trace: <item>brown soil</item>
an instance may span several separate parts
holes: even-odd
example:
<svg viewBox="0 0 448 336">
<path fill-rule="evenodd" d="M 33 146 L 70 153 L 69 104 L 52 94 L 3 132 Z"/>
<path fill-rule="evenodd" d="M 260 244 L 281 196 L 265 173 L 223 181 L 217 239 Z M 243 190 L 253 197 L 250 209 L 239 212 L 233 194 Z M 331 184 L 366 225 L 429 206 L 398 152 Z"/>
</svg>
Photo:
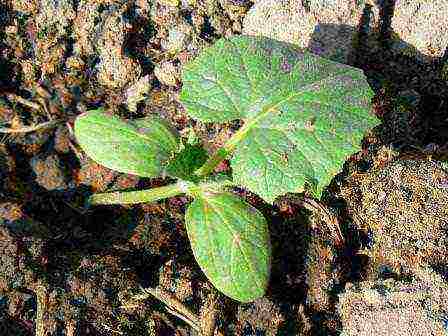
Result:
<svg viewBox="0 0 448 336">
<path fill-rule="evenodd" d="M 253 1 L 155 1 L 156 5 L 149 6 L 147 1 L 94 0 L 90 1 L 61 1 L 72 6 L 58 8 L 51 21 L 36 4 L 54 2 L 9 0 L 0 4 L 0 123 L 16 129 L 52 120 L 60 120 L 53 126 L 26 133 L 0 134 L 0 335 L 34 335 L 37 325 L 42 324 L 48 335 L 194 335 L 195 331 L 185 322 L 169 312 L 164 304 L 153 298 L 140 301 L 132 300 L 133 295 L 140 294 L 140 287 L 160 287 L 181 302 L 202 320 L 212 323 L 210 335 L 339 335 L 341 321 L 336 309 L 338 295 L 347 283 L 373 277 L 383 266 L 391 266 L 390 272 L 399 277 L 402 270 L 388 255 L 389 240 L 376 240 L 372 249 L 365 224 L 381 232 L 369 209 L 401 213 L 410 216 L 432 210 L 445 219 L 437 224 L 437 234 L 446 230 L 447 205 L 427 187 L 428 198 L 421 199 L 423 181 L 443 175 L 436 161 L 448 157 L 448 86 L 443 76 L 441 59 L 423 63 L 416 57 L 396 55 L 388 50 L 386 32 L 381 37 L 381 49 L 366 50 L 361 37 L 356 52 L 356 65 L 364 70 L 375 91 L 374 111 L 383 122 L 365 142 L 363 151 L 352 157 L 326 191 L 323 201 L 337 214 L 345 240 L 343 247 L 331 241 L 320 217 L 298 206 L 294 200 L 286 197 L 270 207 L 257 197 L 239 189 L 235 191 L 259 209 L 269 219 L 273 252 L 272 275 L 266 297 L 249 304 L 239 304 L 216 292 L 200 270 L 193 257 L 183 223 L 187 197 L 178 197 L 156 203 L 128 206 L 98 206 L 86 209 L 85 201 L 90 194 L 107 190 L 141 189 L 166 184 L 162 179 L 144 179 L 114 172 L 91 161 L 78 147 L 72 133 L 73 119 L 88 109 L 104 105 L 116 114 L 128 118 L 157 114 L 169 120 L 184 137 L 191 126 L 202 139 L 208 150 L 213 151 L 228 138 L 238 125 L 212 126 L 189 120 L 178 100 L 181 82 L 155 77 L 154 67 L 168 61 L 178 70 L 204 47 L 222 37 L 240 33 L 242 20 Z M 126 83 L 146 74 L 149 78 L 150 91 L 132 113 L 126 107 Z M 397 186 L 383 181 L 394 176 L 389 162 L 405 166 L 414 182 L 405 180 L 402 193 L 390 193 Z M 396 208 L 381 208 L 377 203 L 378 187 L 397 201 Z M 430 258 L 439 273 L 446 272 L 446 260 Z M 185 40 L 169 40 L 173 26 L 186 35 Z M 374 263 L 358 251 L 371 248 Z M 423 250 L 419 258 L 441 252 L 437 250 Z M 169 4 L 192 3 L 182 9 Z M 413 160 L 428 163 L 422 166 L 414 165 Z M 430 201 L 437 209 L 422 206 Z M 411 201 L 402 200 L 410 192 Z M 105 56 L 104 48 L 114 50 Z M 408 212 L 410 202 L 415 212 Z M 39 315 L 38 302 L 44 313 Z M 411 254 L 398 257 L 411 259 Z M 219 169 L 229 169 L 224 163 Z"/>
</svg>

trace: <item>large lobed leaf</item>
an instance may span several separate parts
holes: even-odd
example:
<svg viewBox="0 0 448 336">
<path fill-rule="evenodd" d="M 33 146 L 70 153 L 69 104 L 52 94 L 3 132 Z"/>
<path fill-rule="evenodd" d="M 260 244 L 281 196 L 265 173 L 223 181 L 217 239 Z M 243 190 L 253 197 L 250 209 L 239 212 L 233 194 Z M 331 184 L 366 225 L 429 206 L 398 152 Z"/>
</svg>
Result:
<svg viewBox="0 0 448 336">
<path fill-rule="evenodd" d="M 76 119 L 74 129 L 75 135 L 82 149 L 95 161 L 106 167 L 122 172 L 147 177 L 156 177 L 162 175 L 168 162 L 179 147 L 179 141 L 177 135 L 160 119 L 155 117 L 124 121 L 115 116 L 106 113 L 101 109 L 90 111 Z"/>
<path fill-rule="evenodd" d="M 189 206 L 186 213 L 186 225 L 189 238 L 195 258 L 203 271 L 215 287 L 231 298 L 243 302 L 250 302 L 264 294 L 269 278 L 271 249 L 269 243 L 269 235 L 266 220 L 260 212 L 237 196 L 229 193 L 206 193 L 196 198 Z"/>
<path fill-rule="evenodd" d="M 235 181 L 272 203 L 275 198 L 288 192 L 300 192 L 307 184 L 319 197 L 323 189 L 340 169 L 347 157 L 360 149 L 360 143 L 366 130 L 376 125 L 378 121 L 370 112 L 370 101 L 373 94 L 362 72 L 355 68 L 330 61 L 285 43 L 262 37 L 239 36 L 220 40 L 211 48 L 205 50 L 195 59 L 185 67 L 183 75 L 183 87 L 180 97 L 190 117 L 207 122 L 225 122 L 241 118 L 246 122 L 231 162 Z"/>
</svg>

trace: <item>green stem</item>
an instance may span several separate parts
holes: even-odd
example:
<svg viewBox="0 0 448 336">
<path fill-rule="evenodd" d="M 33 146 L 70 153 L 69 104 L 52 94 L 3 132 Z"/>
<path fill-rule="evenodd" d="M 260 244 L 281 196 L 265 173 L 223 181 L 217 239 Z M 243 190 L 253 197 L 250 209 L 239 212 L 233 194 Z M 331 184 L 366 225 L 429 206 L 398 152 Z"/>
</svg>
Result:
<svg viewBox="0 0 448 336">
<path fill-rule="evenodd" d="M 152 202 L 171 197 L 179 195 L 187 191 L 188 186 L 184 181 L 183 185 L 180 181 L 179 183 L 173 184 L 166 186 L 151 189 L 135 191 L 123 192 L 117 192 L 94 194 L 89 199 L 89 204 L 95 205 L 98 204 L 132 204 L 148 202 Z"/>
<path fill-rule="evenodd" d="M 259 120 L 265 114 L 261 114 L 261 116 L 255 118 L 245 123 L 237 132 L 232 135 L 224 145 L 220 148 L 206 161 L 204 165 L 195 171 L 195 174 L 200 177 L 205 177 L 212 173 L 216 167 L 232 153 L 235 149 L 238 143 L 244 139 L 249 131 Z"/>
<path fill-rule="evenodd" d="M 204 177 L 210 175 L 219 164 L 221 162 L 231 153 L 224 148 L 226 147 L 220 147 L 214 154 L 214 155 L 209 158 L 204 164 L 204 165 L 195 171 L 195 174 L 200 177 Z"/>
<path fill-rule="evenodd" d="M 186 181 L 178 181 L 177 183 L 166 186 L 151 189 L 135 191 L 121 192 L 119 191 L 115 192 L 95 194 L 90 197 L 88 201 L 89 205 L 108 204 L 131 204 L 152 202 L 171 197 L 177 196 L 181 194 L 186 194 L 195 197 L 205 191 L 218 191 L 227 186 L 233 185 L 232 181 L 224 178 L 223 180 L 208 182 L 197 185 L 194 183 Z"/>
</svg>

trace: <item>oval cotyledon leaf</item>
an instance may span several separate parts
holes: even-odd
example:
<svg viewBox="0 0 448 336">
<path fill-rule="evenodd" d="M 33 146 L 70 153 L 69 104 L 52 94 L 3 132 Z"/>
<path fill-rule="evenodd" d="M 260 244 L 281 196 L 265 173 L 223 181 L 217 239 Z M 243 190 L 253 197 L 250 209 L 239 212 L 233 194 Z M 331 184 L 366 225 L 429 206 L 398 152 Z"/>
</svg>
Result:
<svg viewBox="0 0 448 336">
<path fill-rule="evenodd" d="M 256 209 L 239 197 L 230 193 L 210 193 L 204 192 L 202 196 L 198 196 L 188 207 L 186 214 L 186 226 L 188 235 L 195 258 L 205 274 L 215 287 L 228 296 L 241 302 L 250 302 L 264 295 L 269 280 L 271 251 L 267 223 L 263 215 Z"/>
<path fill-rule="evenodd" d="M 167 164 L 179 147 L 179 138 L 163 120 L 153 117 L 124 121 L 114 115 L 105 113 L 103 109 L 89 111 L 83 115 L 77 117 L 74 127 L 75 136 L 82 149 L 95 161 L 106 167 L 120 172 L 132 174 L 144 177 L 156 177 L 162 175 Z"/>
<path fill-rule="evenodd" d="M 183 68 L 183 85 L 180 98 L 189 116 L 204 122 L 226 122 L 241 118 L 244 123 L 230 149 L 234 152 L 231 161 L 234 181 L 262 197 L 265 201 L 272 203 L 277 197 L 290 192 L 302 192 L 307 185 L 318 198 L 323 189 L 339 171 L 347 158 L 361 149 L 361 141 L 366 131 L 379 124 L 379 120 L 370 112 L 370 104 L 373 94 L 362 71 L 353 67 L 328 60 L 301 49 L 293 45 L 263 37 L 237 36 L 217 41 L 212 47 L 205 50 Z"/>
</svg>

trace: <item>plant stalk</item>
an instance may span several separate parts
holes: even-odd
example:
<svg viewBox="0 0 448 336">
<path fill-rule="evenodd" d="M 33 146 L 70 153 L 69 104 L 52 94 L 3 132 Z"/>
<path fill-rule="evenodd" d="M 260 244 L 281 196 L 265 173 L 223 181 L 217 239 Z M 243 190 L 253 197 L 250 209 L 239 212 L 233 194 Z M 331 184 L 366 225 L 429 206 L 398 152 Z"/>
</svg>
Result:
<svg viewBox="0 0 448 336">
<path fill-rule="evenodd" d="M 233 185 L 233 181 L 226 179 L 202 183 L 198 185 L 192 182 L 184 181 L 181 180 L 174 184 L 166 186 L 143 190 L 126 192 L 122 191 L 94 194 L 88 200 L 88 205 L 109 204 L 132 204 L 152 202 L 184 194 L 195 197 L 199 195 L 204 191 L 217 191 L 222 189 L 223 187 Z"/>
<path fill-rule="evenodd" d="M 212 173 L 214 169 L 234 151 L 239 142 L 241 142 L 246 136 L 249 131 L 262 119 L 271 111 L 276 108 L 276 104 L 272 106 L 269 106 L 263 109 L 262 113 L 252 119 L 247 120 L 241 128 L 231 136 L 225 144 L 220 148 L 206 161 L 204 165 L 195 171 L 195 174 L 200 177 L 205 177 Z"/>
<path fill-rule="evenodd" d="M 139 203 L 152 202 L 171 197 L 179 195 L 186 192 L 185 188 L 185 184 L 177 183 L 166 186 L 151 189 L 135 191 L 124 192 L 120 191 L 107 193 L 94 194 L 89 198 L 88 203 L 92 205 L 103 204 L 135 204 Z"/>
<path fill-rule="evenodd" d="M 230 153 L 231 152 L 227 150 L 226 151 L 225 146 L 218 149 L 204 164 L 204 165 L 195 171 L 195 174 L 200 177 L 204 177 L 210 175 L 219 164 L 224 160 L 225 160 Z"/>
</svg>

